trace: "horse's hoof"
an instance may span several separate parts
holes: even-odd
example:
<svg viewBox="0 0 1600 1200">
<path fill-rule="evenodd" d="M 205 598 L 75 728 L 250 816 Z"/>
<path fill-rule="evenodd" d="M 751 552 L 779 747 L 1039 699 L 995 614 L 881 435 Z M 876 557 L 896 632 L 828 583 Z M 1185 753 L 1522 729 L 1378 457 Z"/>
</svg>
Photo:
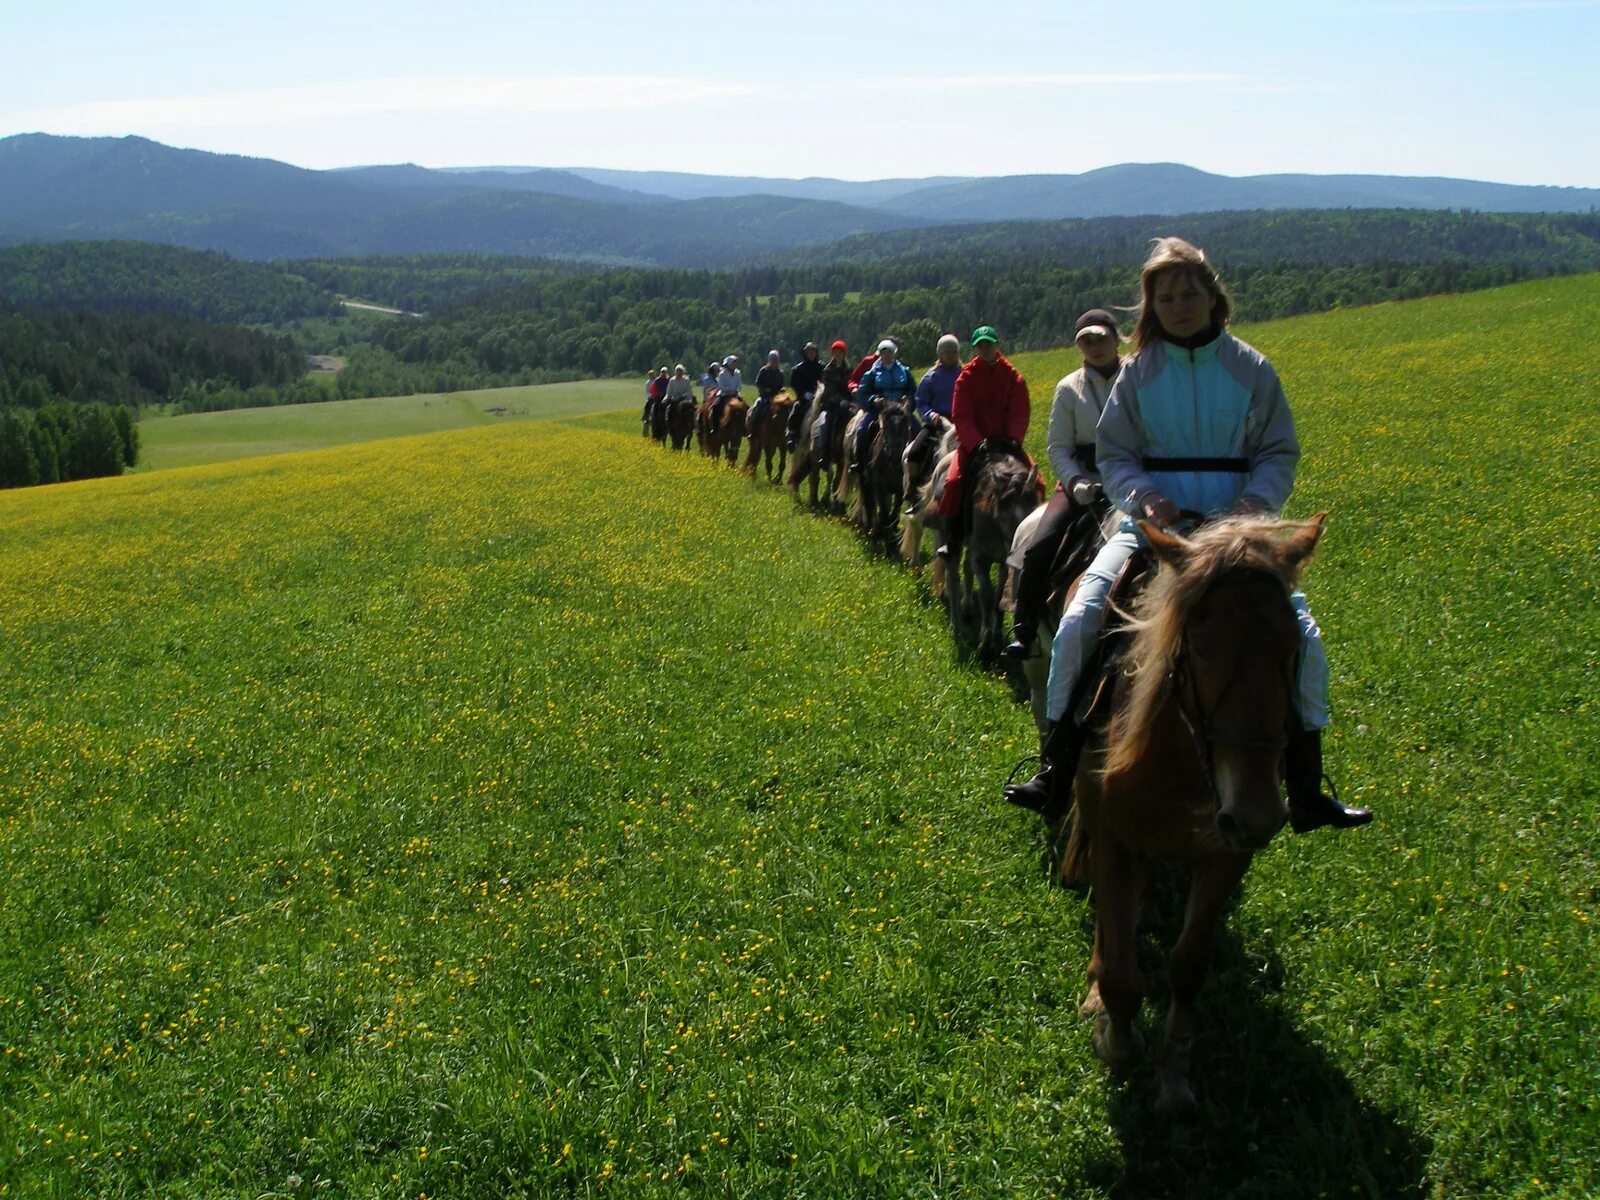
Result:
<svg viewBox="0 0 1600 1200">
<path fill-rule="evenodd" d="M 1154 1107 L 1157 1114 L 1163 1117 L 1176 1119 L 1192 1115 L 1198 1111 L 1198 1102 L 1194 1092 L 1187 1078 L 1169 1078 L 1162 1076 L 1158 1096 Z"/>
<path fill-rule="evenodd" d="M 1104 1005 L 1097 982 L 1091 984 L 1088 992 L 1078 1009 L 1080 1014 L 1086 1016 L 1097 1016 L 1105 1013 Z"/>
<path fill-rule="evenodd" d="M 1109 1013 L 1102 1012 L 1097 1022 L 1093 1040 L 1096 1055 L 1107 1066 L 1119 1071 L 1126 1070 L 1142 1059 L 1145 1049 L 1143 1036 L 1136 1026 L 1130 1027 L 1127 1043 L 1120 1046 L 1116 1045 L 1112 1032 L 1113 1025 Z"/>
</svg>

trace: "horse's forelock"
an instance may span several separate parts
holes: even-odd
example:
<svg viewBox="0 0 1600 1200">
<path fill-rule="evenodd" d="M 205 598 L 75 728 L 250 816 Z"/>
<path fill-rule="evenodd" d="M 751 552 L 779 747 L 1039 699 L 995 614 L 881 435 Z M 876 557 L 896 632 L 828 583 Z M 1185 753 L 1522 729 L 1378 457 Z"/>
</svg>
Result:
<svg viewBox="0 0 1600 1200">
<path fill-rule="evenodd" d="M 983 464 L 973 485 L 974 503 L 991 516 L 1005 506 L 1021 500 L 1033 485 L 1033 468 L 1022 459 L 1007 457 L 1003 458 L 991 458 Z"/>
<path fill-rule="evenodd" d="M 1141 755 L 1147 743 L 1154 718 L 1166 696 L 1167 682 L 1182 649 L 1185 628 L 1197 604 L 1224 574 L 1238 570 L 1259 572 L 1277 579 L 1288 593 L 1296 585 L 1301 564 L 1289 554 L 1288 535 L 1304 530 L 1304 524 L 1259 517 L 1232 517 L 1210 524 L 1188 538 L 1182 567 L 1165 566 L 1157 572 L 1136 603 L 1128 623 L 1134 637 L 1123 661 L 1123 671 L 1131 679 L 1127 700 L 1118 713 L 1104 770 L 1109 773 L 1128 768 Z"/>
</svg>

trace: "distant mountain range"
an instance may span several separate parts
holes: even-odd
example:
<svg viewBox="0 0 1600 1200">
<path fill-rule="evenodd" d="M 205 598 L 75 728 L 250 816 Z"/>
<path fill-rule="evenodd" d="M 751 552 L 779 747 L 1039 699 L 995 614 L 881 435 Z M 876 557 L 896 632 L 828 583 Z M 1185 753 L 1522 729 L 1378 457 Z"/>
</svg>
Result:
<svg viewBox="0 0 1600 1200">
<path fill-rule="evenodd" d="M 250 259 L 432 253 L 550 256 L 617 263 L 699 266 L 730 266 L 859 235 L 953 223 L 1293 208 L 1405 208 L 1532 212 L 1585 211 L 1600 207 L 1600 189 L 1533 187 L 1438 178 L 1288 175 L 1229 178 L 1177 164 L 1128 164 L 1072 175 L 905 179 L 862 182 L 528 167 L 432 170 L 408 164 L 314 171 L 275 161 L 173 148 L 142 138 L 76 138 L 27 133 L 0 140 L 0 243 L 99 238 L 137 239 L 219 251 Z"/>
<path fill-rule="evenodd" d="M 969 178 L 941 177 L 855 182 L 824 178 L 784 179 L 572 168 L 568 172 L 593 181 L 677 198 L 763 194 L 827 200 L 894 212 L 928 223 L 1182 214 L 1213 211 L 1327 208 L 1472 209 L 1501 212 L 1582 212 L 1600 206 L 1600 189 L 1513 185 L 1438 177 L 1282 174 L 1239 177 L 1217 175 L 1176 163 L 1127 164 L 1071 174 Z"/>
</svg>

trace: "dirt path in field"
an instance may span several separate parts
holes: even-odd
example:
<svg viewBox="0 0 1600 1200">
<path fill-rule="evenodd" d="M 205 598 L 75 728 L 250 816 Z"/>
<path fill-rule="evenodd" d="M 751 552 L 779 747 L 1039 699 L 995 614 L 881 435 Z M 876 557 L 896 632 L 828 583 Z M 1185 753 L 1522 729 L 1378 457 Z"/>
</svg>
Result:
<svg viewBox="0 0 1600 1200">
<path fill-rule="evenodd" d="M 422 314 L 401 309 L 352 300 L 345 299 L 340 301 L 342 305 L 348 308 L 363 310 L 398 316 L 420 317 Z"/>
</svg>

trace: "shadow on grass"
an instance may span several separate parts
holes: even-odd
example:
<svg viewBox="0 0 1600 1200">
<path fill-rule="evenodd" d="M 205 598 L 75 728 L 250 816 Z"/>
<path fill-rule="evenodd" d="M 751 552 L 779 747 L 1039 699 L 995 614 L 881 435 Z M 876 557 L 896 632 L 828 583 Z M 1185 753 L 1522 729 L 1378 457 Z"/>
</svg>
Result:
<svg viewBox="0 0 1600 1200">
<path fill-rule="evenodd" d="M 1229 923 L 1219 932 L 1207 986 L 1201 996 L 1192 1075 L 1200 1110 L 1184 1120 L 1155 1115 L 1156 1068 L 1169 993 L 1165 958 L 1176 935 L 1187 887 L 1187 874 L 1172 871 L 1159 880 L 1161 926 L 1141 936 L 1140 963 L 1148 996 L 1140 1018 L 1150 1046 L 1146 1060 L 1114 1085 L 1108 1112 L 1121 1152 L 1084 1165 L 1090 1181 L 1115 1198 L 1198 1197 L 1263 1198 L 1267 1197 L 1423 1197 L 1430 1142 L 1393 1113 L 1364 1100 L 1337 1064 L 1304 1033 L 1299 1013 L 1284 1006 L 1282 965 L 1275 951 L 1245 946 Z M 1083 904 L 1085 944 L 1092 940 L 1093 907 Z M 1082 1031 L 1086 1043 L 1091 1031 L 1086 1018 Z"/>
</svg>

